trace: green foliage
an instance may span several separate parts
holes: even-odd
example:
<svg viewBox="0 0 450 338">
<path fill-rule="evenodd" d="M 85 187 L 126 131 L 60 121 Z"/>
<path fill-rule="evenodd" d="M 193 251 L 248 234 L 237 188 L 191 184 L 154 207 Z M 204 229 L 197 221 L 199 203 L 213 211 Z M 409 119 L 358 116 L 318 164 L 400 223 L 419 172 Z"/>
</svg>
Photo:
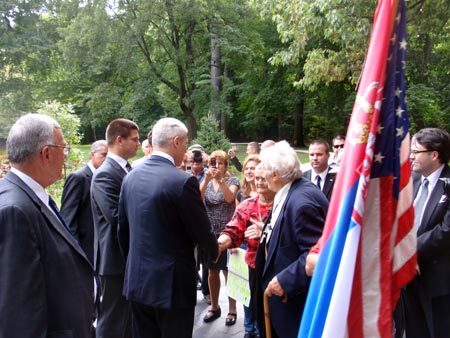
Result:
<svg viewBox="0 0 450 338">
<path fill-rule="evenodd" d="M 55 101 L 50 102 L 46 101 L 37 111 L 37 113 L 47 115 L 55 119 L 60 125 L 66 141 L 71 146 L 79 144 L 81 135 L 78 132 L 80 125 L 80 118 L 74 114 L 72 106 L 67 104 L 61 104 Z M 65 162 L 64 171 L 64 176 L 76 169 L 81 165 L 82 155 L 80 150 L 72 148 Z M 48 193 L 59 203 L 62 195 L 64 180 L 61 180 L 56 182 L 47 188 Z"/>
<path fill-rule="evenodd" d="M 202 118 L 197 136 L 195 139 L 191 140 L 190 144 L 198 144 L 202 145 L 206 153 L 210 154 L 212 152 L 216 150 L 223 150 L 227 152 L 231 147 L 231 144 L 229 140 L 225 135 L 224 132 L 219 129 L 219 123 L 211 115 L 206 117 Z"/>
<path fill-rule="evenodd" d="M 411 129 L 410 133 L 413 134 L 425 126 L 430 127 L 437 127 L 450 130 L 450 122 L 447 115 L 441 108 L 440 102 L 444 101 L 441 93 L 423 84 L 418 84 L 416 85 L 412 85 L 408 90 L 408 112 L 411 117 Z"/>
<path fill-rule="evenodd" d="M 220 125 L 226 136 L 236 142 L 269 139 L 286 139 L 298 145 L 317 137 L 329 137 L 338 132 L 344 132 L 353 106 L 355 86 L 363 65 L 377 1 L 337 0 L 258 0 L 238 1 L 216 0 L 163 0 L 99 1 L 29 0 L 16 2 L 8 0 L 0 3 L 0 141 L 5 138 L 12 122 L 25 113 L 34 112 L 45 100 L 73 105 L 73 115 L 80 117 L 80 130 L 86 144 L 103 136 L 105 127 L 113 118 L 124 117 L 137 121 L 143 137 L 152 124 L 162 116 L 174 116 L 186 122 L 190 131 L 190 138 L 194 138 L 199 123 L 211 112 L 224 116 Z M 408 13 L 407 92 L 413 130 L 437 124 L 448 129 L 450 118 L 450 33 L 449 24 L 450 2 L 446 0 L 407 1 Z M 211 75 L 211 52 L 212 32 L 221 57 L 220 93 L 212 100 Z"/>
</svg>

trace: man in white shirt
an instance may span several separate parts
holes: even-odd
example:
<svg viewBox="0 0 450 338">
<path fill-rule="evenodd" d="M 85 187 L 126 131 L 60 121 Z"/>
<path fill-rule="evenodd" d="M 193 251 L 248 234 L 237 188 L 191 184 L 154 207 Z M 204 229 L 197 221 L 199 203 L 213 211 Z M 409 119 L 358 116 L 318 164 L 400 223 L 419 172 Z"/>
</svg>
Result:
<svg viewBox="0 0 450 338">
<path fill-rule="evenodd" d="M 17 120 L 10 130 L 7 141 L 7 152 L 12 168 L 5 178 L 0 180 L 0 314 L 0 337 L 15 337 L 28 338 L 58 336 L 62 332 L 69 337 L 80 338 L 90 337 L 94 310 L 94 272 L 86 255 L 62 220 L 54 202 L 44 189 L 60 179 L 63 165 L 70 148 L 67 144 L 58 123 L 48 116 L 36 114 L 28 114 Z"/>
<path fill-rule="evenodd" d="M 312 182 L 321 190 L 328 200 L 330 200 L 335 180 L 335 173 L 331 172 L 331 168 L 328 164 L 330 156 L 330 147 L 327 141 L 323 139 L 318 139 L 313 141 L 312 141 L 309 147 L 309 158 L 311 169 L 304 172 L 303 178 L 304 177 Z"/>
</svg>

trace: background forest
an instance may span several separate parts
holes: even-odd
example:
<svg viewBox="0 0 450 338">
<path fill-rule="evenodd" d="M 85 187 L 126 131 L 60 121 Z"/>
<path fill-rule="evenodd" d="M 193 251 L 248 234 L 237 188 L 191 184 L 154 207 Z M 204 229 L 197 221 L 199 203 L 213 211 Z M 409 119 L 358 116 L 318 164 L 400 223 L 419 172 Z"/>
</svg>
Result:
<svg viewBox="0 0 450 338">
<path fill-rule="evenodd" d="M 163 116 L 178 117 L 188 125 L 191 139 L 195 138 L 206 116 L 217 120 L 220 128 L 232 142 L 260 141 L 270 138 L 277 140 L 285 139 L 295 146 L 303 146 L 314 138 L 323 137 L 329 140 L 335 133 L 344 133 L 353 106 L 355 91 L 367 48 L 377 0 L 120 0 L 3 0 L 0 4 L 0 147 L 6 136 L 11 123 L 23 114 L 53 107 L 62 107 L 79 118 L 81 143 L 89 143 L 98 138 L 103 138 L 106 125 L 114 118 L 125 117 L 138 122 L 143 137 L 155 121 Z M 409 31 L 407 62 L 408 107 L 413 131 L 426 126 L 437 126 L 450 130 L 450 37 L 449 30 L 450 2 L 446 0 L 411 0 L 407 2 Z"/>
</svg>

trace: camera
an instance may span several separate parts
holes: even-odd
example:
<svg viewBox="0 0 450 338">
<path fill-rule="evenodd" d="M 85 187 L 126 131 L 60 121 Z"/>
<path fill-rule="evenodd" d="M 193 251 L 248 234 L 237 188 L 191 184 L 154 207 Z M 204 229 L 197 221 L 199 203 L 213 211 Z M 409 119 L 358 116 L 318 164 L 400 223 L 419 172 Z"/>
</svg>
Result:
<svg viewBox="0 0 450 338">
<path fill-rule="evenodd" d="M 210 165 L 212 168 L 216 168 L 216 159 L 217 158 L 213 157 L 211 158 L 210 159 Z"/>
</svg>

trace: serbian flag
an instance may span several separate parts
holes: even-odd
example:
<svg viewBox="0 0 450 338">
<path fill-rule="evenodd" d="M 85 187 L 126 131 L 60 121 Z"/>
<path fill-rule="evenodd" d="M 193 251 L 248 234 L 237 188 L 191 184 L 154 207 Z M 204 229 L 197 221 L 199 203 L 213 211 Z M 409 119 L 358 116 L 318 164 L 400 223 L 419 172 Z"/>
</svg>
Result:
<svg viewBox="0 0 450 338">
<path fill-rule="evenodd" d="M 401 288 L 414 277 L 416 262 L 416 234 L 413 224 L 414 218 L 412 184 L 409 156 L 409 125 L 405 102 L 405 71 L 406 33 L 405 6 L 403 0 L 380 0 L 375 15 L 370 44 L 347 133 L 344 153 L 332 196 L 323 234 L 316 247 L 320 254 L 312 279 L 299 331 L 298 338 L 333 338 L 392 337 L 393 328 L 392 321 L 393 313 Z"/>
</svg>

